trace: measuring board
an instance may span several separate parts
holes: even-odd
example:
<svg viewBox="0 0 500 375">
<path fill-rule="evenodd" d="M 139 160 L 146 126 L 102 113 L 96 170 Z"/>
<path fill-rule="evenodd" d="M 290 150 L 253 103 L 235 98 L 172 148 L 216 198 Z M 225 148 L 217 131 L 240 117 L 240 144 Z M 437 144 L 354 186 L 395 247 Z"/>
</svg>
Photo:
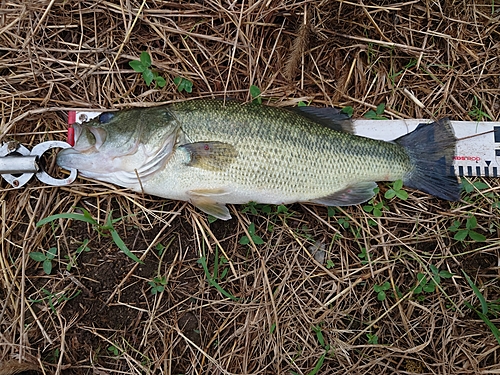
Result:
<svg viewBox="0 0 500 375">
<path fill-rule="evenodd" d="M 476 176 L 491 177 L 500 177 L 500 123 L 496 122 L 450 121 L 458 140 L 451 175 L 472 177 Z M 431 120 L 419 119 L 393 120 L 383 120 L 353 119 L 354 134 L 380 140 L 391 141 L 415 130 L 419 124 L 432 122 Z M 82 123 L 100 115 L 103 111 L 94 111 L 69 111 L 68 116 L 68 124 Z"/>
</svg>

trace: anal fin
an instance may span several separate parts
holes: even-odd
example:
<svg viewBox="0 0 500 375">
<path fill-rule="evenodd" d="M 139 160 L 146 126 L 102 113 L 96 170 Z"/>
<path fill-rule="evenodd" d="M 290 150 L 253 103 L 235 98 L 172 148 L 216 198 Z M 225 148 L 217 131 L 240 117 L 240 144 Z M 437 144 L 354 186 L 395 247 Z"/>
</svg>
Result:
<svg viewBox="0 0 500 375">
<path fill-rule="evenodd" d="M 371 199 L 375 195 L 374 190 L 378 185 L 374 182 L 362 182 L 350 186 L 344 189 L 327 196 L 312 200 L 311 202 L 322 204 L 328 206 L 347 206 L 360 204 L 365 202 Z"/>
<path fill-rule="evenodd" d="M 232 219 L 228 209 L 225 204 L 217 201 L 216 199 L 229 193 L 221 189 L 203 189 L 201 190 L 193 190 L 188 192 L 190 198 L 190 202 L 196 207 L 202 211 L 219 219 L 223 220 L 227 220 Z"/>
</svg>

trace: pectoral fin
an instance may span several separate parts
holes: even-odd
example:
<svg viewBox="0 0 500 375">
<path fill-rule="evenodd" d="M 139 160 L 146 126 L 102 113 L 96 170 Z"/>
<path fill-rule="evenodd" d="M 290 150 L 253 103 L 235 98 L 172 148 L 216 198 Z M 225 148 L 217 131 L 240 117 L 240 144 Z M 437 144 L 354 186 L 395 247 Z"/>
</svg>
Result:
<svg viewBox="0 0 500 375">
<path fill-rule="evenodd" d="M 378 185 L 374 182 L 362 182 L 348 187 L 340 191 L 334 193 L 325 197 L 320 198 L 312 200 L 312 202 L 322 204 L 328 206 L 346 206 L 360 204 L 365 202 L 371 199 L 375 195 L 374 190 Z"/>
<path fill-rule="evenodd" d="M 227 168 L 235 159 L 237 155 L 236 149 L 230 144 L 222 142 L 198 142 L 194 143 L 188 143 L 178 147 L 185 150 L 190 154 L 189 166 L 200 168 L 213 171 L 221 171 Z"/>
<path fill-rule="evenodd" d="M 194 190 L 187 192 L 190 196 L 190 200 L 193 205 L 202 211 L 219 219 L 224 220 L 228 220 L 232 218 L 227 207 L 222 203 L 217 202 L 217 198 L 219 198 L 229 193 L 221 189 L 205 189 L 201 190 Z"/>
</svg>

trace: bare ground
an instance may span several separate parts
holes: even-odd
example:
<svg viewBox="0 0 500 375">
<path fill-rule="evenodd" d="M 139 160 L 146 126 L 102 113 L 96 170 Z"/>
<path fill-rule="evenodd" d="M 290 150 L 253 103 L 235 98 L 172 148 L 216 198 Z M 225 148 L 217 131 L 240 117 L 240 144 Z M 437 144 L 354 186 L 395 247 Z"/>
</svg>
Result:
<svg viewBox="0 0 500 375">
<path fill-rule="evenodd" d="M 17 373 L 72 374 L 490 374 L 500 373 L 500 345 L 494 334 L 499 328 L 499 182 L 495 179 L 481 180 L 487 185 L 465 194 L 459 203 L 444 202 L 412 190 L 407 200 L 384 200 L 385 183 L 375 202 L 386 201 L 380 218 L 358 206 L 333 211 L 316 205 L 293 205 L 279 214 L 276 207 L 247 210 L 231 206 L 233 220 L 212 222 L 189 205 L 136 194 L 81 178 L 67 188 L 48 187 L 34 180 L 25 189 L 13 190 L 2 180 L 0 194 L 1 241 L 0 270 L 0 375 Z M 124 108 L 199 97 L 229 97 L 250 101 L 249 86 L 258 85 L 265 101 L 273 105 L 296 105 L 300 100 L 315 105 L 353 106 L 356 118 L 384 102 L 386 118 L 443 118 L 500 121 L 500 7 L 493 1 L 306 1 L 177 2 L 159 1 L 16 1 L 0 2 L 0 138 L 32 146 L 44 140 L 65 138 L 68 108 Z M 168 81 L 164 89 L 149 87 L 127 64 L 146 50 L 152 55 L 153 67 Z M 36 228 L 39 219 L 64 212 L 80 212 L 86 208 L 102 227 L 64 219 Z M 487 239 L 456 241 L 450 227 L 458 220 L 462 229 L 470 216 L 477 218 L 476 231 Z M 103 225 L 112 216 L 117 234 L 143 263 L 135 263 L 119 249 Z M 28 254 L 48 251 L 53 246 L 57 251 L 50 276 Z M 264 244 L 240 245 L 252 222 Z M 193 93 L 179 93 L 172 80 L 179 75 L 193 82 Z M 481 320 L 481 301 L 465 278 L 464 270 L 484 296 L 487 312 Z M 153 294 L 150 282 L 163 277 L 166 290 Z M 427 283 L 426 289 L 416 290 L 420 279 Z M 377 298 L 380 288 L 385 289 L 382 302 Z M 442 277 L 429 285 L 438 271 Z"/>
</svg>

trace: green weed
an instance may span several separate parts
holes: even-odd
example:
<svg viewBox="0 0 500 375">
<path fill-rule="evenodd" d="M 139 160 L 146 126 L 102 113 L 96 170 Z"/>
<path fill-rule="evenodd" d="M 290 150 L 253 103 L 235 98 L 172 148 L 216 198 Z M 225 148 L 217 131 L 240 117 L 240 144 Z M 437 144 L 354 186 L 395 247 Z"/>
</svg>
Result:
<svg viewBox="0 0 500 375">
<path fill-rule="evenodd" d="M 472 107 L 472 110 L 468 112 L 469 116 L 475 120 L 476 121 L 483 121 L 486 119 L 492 121 L 492 118 L 487 113 L 483 111 L 483 107 L 481 102 L 480 101 L 477 96 L 473 96 L 474 103 Z"/>
<path fill-rule="evenodd" d="M 155 246 L 156 251 L 158 252 L 158 256 L 162 257 L 163 254 L 166 248 L 163 244 L 159 243 Z"/>
<path fill-rule="evenodd" d="M 288 213 L 288 208 L 284 205 L 277 205 L 277 206 L 266 204 L 261 204 L 254 202 L 248 202 L 244 207 L 241 212 L 244 213 L 250 213 L 254 215 L 264 214 L 267 215 L 275 214 L 277 215 L 285 213 Z"/>
<path fill-rule="evenodd" d="M 377 203 L 375 203 L 374 199 L 371 199 L 367 204 L 363 206 L 363 210 L 368 213 L 371 213 L 374 217 L 378 218 L 382 216 L 382 210 L 387 207 L 384 201 L 381 201 Z M 370 225 L 376 225 L 376 222 L 372 221 L 371 223 L 370 221 Z"/>
<path fill-rule="evenodd" d="M 259 236 L 256 233 L 255 223 L 251 223 L 248 228 L 248 233 L 250 237 L 249 239 L 249 237 L 245 235 L 241 237 L 239 243 L 243 245 L 247 245 L 251 243 L 250 238 L 255 245 L 259 245 L 264 244 L 264 240 Z"/>
<path fill-rule="evenodd" d="M 223 257 L 219 257 L 218 248 L 216 246 L 214 261 L 214 269 L 213 274 L 209 273 L 207 262 L 207 258 L 203 255 L 198 261 L 198 263 L 201 264 L 208 282 L 212 286 L 216 288 L 222 295 L 234 301 L 238 301 L 239 299 L 228 292 L 219 285 L 218 280 L 221 280 L 226 277 L 228 271 L 225 268 L 219 276 L 219 266 L 228 263 L 227 259 Z"/>
<path fill-rule="evenodd" d="M 345 106 L 347 107 L 342 108 L 341 112 L 348 115 L 350 117 L 354 116 L 353 115 L 353 107 L 351 106 Z"/>
<path fill-rule="evenodd" d="M 47 357 L 47 361 L 51 363 L 56 364 L 58 363 L 60 355 L 60 350 L 61 349 L 57 348 Z"/>
<path fill-rule="evenodd" d="M 498 316 L 499 306 L 498 301 L 492 304 L 488 304 L 486 300 L 478 288 L 464 270 L 462 271 L 469 285 L 480 302 L 481 308 L 481 312 L 476 308 L 466 301 L 464 303 L 468 308 L 475 312 L 479 317 L 490 329 L 496 340 L 500 345 L 500 331 L 498 327 L 494 325 L 488 317 L 489 313 L 495 315 L 493 316 Z"/>
<path fill-rule="evenodd" d="M 252 98 L 254 103 L 256 103 L 261 104 L 262 102 L 261 92 L 260 88 L 254 85 L 251 85 L 250 88 L 250 94 Z"/>
<path fill-rule="evenodd" d="M 140 60 L 134 60 L 129 62 L 129 66 L 135 71 L 142 74 L 142 76 L 147 86 L 150 86 L 153 81 L 155 81 L 155 86 L 162 88 L 166 85 L 166 80 L 162 77 L 155 71 L 150 68 L 152 63 L 151 58 L 148 52 L 143 51 L 140 56 Z"/>
<path fill-rule="evenodd" d="M 148 283 L 151 287 L 151 294 L 155 295 L 164 291 L 167 283 L 166 277 L 164 276 L 158 276 L 153 278 L 153 280 L 148 282 Z"/>
<path fill-rule="evenodd" d="M 119 356 L 121 353 L 120 349 L 114 345 L 110 345 L 107 349 L 109 353 L 115 356 Z"/>
<path fill-rule="evenodd" d="M 395 84 L 396 78 L 403 74 L 404 72 L 413 67 L 416 66 L 417 62 L 417 60 L 415 59 L 411 59 L 405 66 L 403 69 L 397 72 L 394 72 L 392 69 L 392 64 L 391 67 L 391 72 L 388 76 L 393 86 L 395 86 Z"/>
<path fill-rule="evenodd" d="M 57 253 L 57 248 L 53 247 L 52 247 L 45 253 L 37 252 L 33 252 L 29 253 L 30 258 L 38 262 L 42 262 L 44 272 L 48 275 L 50 275 L 53 267 L 52 262 L 52 261 L 55 257 Z"/>
<path fill-rule="evenodd" d="M 441 280 L 451 278 L 453 274 L 445 270 L 440 270 L 434 265 L 430 264 L 429 268 L 431 272 L 431 276 L 429 278 L 426 273 L 421 272 L 417 273 L 417 283 L 413 290 L 413 294 L 416 295 L 418 300 L 422 300 L 426 298 L 422 293 L 432 293 L 436 291 L 437 286 L 441 284 Z"/>
<path fill-rule="evenodd" d="M 366 335 L 367 339 L 367 343 L 371 345 L 378 345 L 378 336 L 375 334 L 371 334 L 367 333 Z"/>
<path fill-rule="evenodd" d="M 189 80 L 179 76 L 178 76 L 174 78 L 174 82 L 177 87 L 177 90 L 182 93 L 184 91 L 188 92 L 186 93 L 191 93 L 192 91 L 193 83 Z"/>
<path fill-rule="evenodd" d="M 383 114 L 385 110 L 385 103 L 381 103 L 376 107 L 376 111 L 370 110 L 364 115 L 365 118 L 375 120 L 387 120 L 387 119 Z"/>
<path fill-rule="evenodd" d="M 124 218 L 112 219 L 112 212 L 110 212 L 104 225 L 99 224 L 86 209 L 80 208 L 83 213 L 82 214 L 74 213 L 64 213 L 52 215 L 41 220 L 35 225 L 38 227 L 50 223 L 59 219 L 69 219 L 81 221 L 92 225 L 93 228 L 101 235 L 106 236 L 110 233 L 114 243 L 117 245 L 120 250 L 133 260 L 139 263 L 144 263 L 130 251 L 117 232 L 113 225 L 122 220 Z"/>
<path fill-rule="evenodd" d="M 460 220 L 455 220 L 451 226 L 447 229 L 451 232 L 455 232 L 454 239 L 458 241 L 465 241 L 468 237 L 472 240 L 476 242 L 485 242 L 487 237 L 473 230 L 477 228 L 477 218 L 473 215 L 469 215 L 467 219 L 465 224 L 465 228 L 461 228 L 462 224 Z"/>
<path fill-rule="evenodd" d="M 387 281 L 383 283 L 385 284 L 379 285 L 374 285 L 373 288 L 374 290 L 377 294 L 377 299 L 380 301 L 384 301 L 386 298 L 386 291 L 390 290 L 391 286 L 391 284 Z"/>
<path fill-rule="evenodd" d="M 43 301 L 46 301 L 49 307 L 54 314 L 56 314 L 55 306 L 64 301 L 68 301 L 78 296 L 82 292 L 79 290 L 75 291 L 74 293 L 68 296 L 64 293 L 60 296 L 44 288 L 41 288 L 41 291 L 47 296 L 40 299 L 28 299 L 29 302 L 34 303 L 39 303 Z"/>
<path fill-rule="evenodd" d="M 77 266 L 77 260 L 80 254 L 84 252 L 88 252 L 91 250 L 89 246 L 88 247 L 89 239 L 85 239 L 80 246 L 76 250 L 74 255 L 71 254 L 65 255 L 65 258 L 68 259 L 68 263 L 65 269 L 69 272 L 72 268 Z"/>
<path fill-rule="evenodd" d="M 386 191 L 384 195 L 385 199 L 392 199 L 396 197 L 402 200 L 407 200 L 409 195 L 408 194 L 403 188 L 403 181 L 401 180 L 396 180 L 390 184 L 391 188 Z"/>
<path fill-rule="evenodd" d="M 362 246 L 361 251 L 358 255 L 359 259 L 360 257 L 361 263 L 362 265 L 366 265 L 369 261 L 369 260 L 366 248 Z"/>
<path fill-rule="evenodd" d="M 489 185 L 479 180 L 475 181 L 472 183 L 470 182 L 466 179 L 462 179 L 462 187 L 465 192 L 469 194 L 477 190 L 478 191 L 484 190 L 489 188 Z"/>
</svg>

